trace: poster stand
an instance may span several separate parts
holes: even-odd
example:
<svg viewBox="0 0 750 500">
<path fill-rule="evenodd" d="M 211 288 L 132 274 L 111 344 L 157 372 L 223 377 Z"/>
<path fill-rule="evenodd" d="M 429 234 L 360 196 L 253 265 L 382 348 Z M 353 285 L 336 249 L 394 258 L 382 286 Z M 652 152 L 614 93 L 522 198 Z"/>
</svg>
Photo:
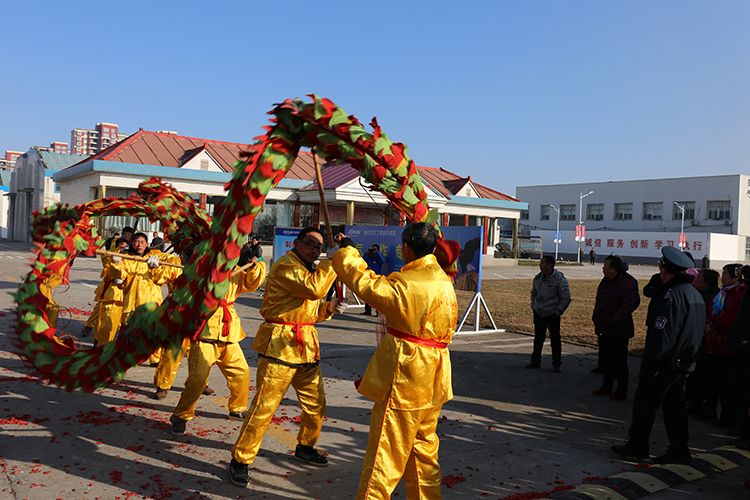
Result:
<svg viewBox="0 0 750 500">
<path fill-rule="evenodd" d="M 501 333 L 506 331 L 503 329 L 498 329 L 483 297 L 480 290 L 474 296 L 470 304 L 464 314 L 456 330 L 455 335 L 494 333 Z M 480 302 L 492 325 L 492 329 L 480 329 Z M 474 330 L 468 331 L 461 331 L 462 328 L 473 307 L 475 309 Z"/>
</svg>

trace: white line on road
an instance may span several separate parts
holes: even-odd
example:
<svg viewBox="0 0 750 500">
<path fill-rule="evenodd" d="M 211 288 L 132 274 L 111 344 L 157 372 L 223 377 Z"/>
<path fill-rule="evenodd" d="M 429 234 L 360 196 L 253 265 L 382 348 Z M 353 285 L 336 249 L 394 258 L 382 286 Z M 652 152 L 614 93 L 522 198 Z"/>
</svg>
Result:
<svg viewBox="0 0 750 500">
<path fill-rule="evenodd" d="M 497 276 L 502 279 L 507 279 L 507 278 L 503 276 L 496 273 L 493 273 L 493 275 Z"/>
</svg>

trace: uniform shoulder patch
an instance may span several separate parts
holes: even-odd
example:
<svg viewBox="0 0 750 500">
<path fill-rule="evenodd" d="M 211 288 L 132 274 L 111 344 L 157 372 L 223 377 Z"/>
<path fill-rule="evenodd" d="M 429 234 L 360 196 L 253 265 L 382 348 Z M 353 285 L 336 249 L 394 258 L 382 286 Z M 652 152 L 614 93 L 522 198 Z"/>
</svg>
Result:
<svg viewBox="0 0 750 500">
<path fill-rule="evenodd" d="M 664 329 L 665 326 L 667 322 L 668 321 L 666 317 L 662 316 L 658 316 L 656 319 L 655 324 L 655 328 L 658 329 Z"/>
</svg>

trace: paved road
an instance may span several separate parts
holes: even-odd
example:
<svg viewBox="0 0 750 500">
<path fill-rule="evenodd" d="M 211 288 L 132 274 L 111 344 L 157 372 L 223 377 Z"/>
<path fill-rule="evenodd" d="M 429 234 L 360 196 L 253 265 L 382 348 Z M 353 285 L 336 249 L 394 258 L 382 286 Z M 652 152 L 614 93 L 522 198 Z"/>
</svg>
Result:
<svg viewBox="0 0 750 500">
<path fill-rule="evenodd" d="M 291 459 L 296 440 L 298 410 L 294 393 L 288 393 L 278 411 L 251 472 L 251 486 L 240 490 L 228 482 L 226 467 L 240 423 L 226 419 L 228 390 L 218 369 L 211 374 L 210 385 L 217 391 L 215 396 L 202 398 L 185 437 L 172 437 L 167 421 L 177 402 L 187 372 L 184 361 L 168 399 L 151 400 L 153 368 L 142 366 L 132 369 L 122 382 L 92 394 L 72 394 L 34 380 L 15 354 L 10 341 L 12 300 L 7 293 L 0 298 L 0 389 L 0 499 L 177 498 L 181 499 L 290 498 L 350 499 L 356 491 L 366 443 L 371 403 L 357 394 L 351 382 L 361 376 L 375 348 L 375 318 L 361 316 L 356 309 L 319 327 L 327 396 L 327 417 L 318 447 L 328 454 L 332 466 L 321 470 L 300 464 Z M 587 372 L 597 359 L 593 350 L 565 344 L 562 374 L 552 373 L 548 349 L 542 370 L 524 370 L 531 347 L 531 337 L 510 333 L 456 336 L 451 348 L 455 398 L 445 405 L 439 427 L 444 498 L 497 498 L 582 485 L 599 488 L 601 483 L 617 484 L 640 473 L 635 464 L 621 461 L 608 450 L 612 443 L 624 440 L 630 417 L 630 405 L 610 403 L 589 395 L 601 382 Z M 682 487 L 656 493 L 663 499 L 708 498 L 696 492 L 719 491 L 726 499 L 744 496 L 744 466 L 725 475 L 709 474 Z M 66 307 L 89 311 L 101 264 L 95 259 L 79 258 L 71 274 L 71 286 L 57 289 L 55 298 Z M 27 269 L 28 245 L 0 242 L 0 288 L 12 292 Z M 691 423 L 693 451 L 704 452 L 725 444 L 729 437 L 704 423 Z M 250 338 L 259 324 L 260 296 L 252 294 L 241 297 L 237 309 Z M 58 327 L 77 336 L 86 315 L 63 315 Z M 662 453 L 668 443 L 659 416 L 652 437 L 652 453 Z M 248 339 L 242 343 L 254 374 L 256 362 Z M 638 359 L 630 359 L 631 373 L 636 371 Z M 78 339 L 84 347 L 91 345 L 89 339 Z M 406 498 L 401 484 L 398 498 Z"/>
</svg>

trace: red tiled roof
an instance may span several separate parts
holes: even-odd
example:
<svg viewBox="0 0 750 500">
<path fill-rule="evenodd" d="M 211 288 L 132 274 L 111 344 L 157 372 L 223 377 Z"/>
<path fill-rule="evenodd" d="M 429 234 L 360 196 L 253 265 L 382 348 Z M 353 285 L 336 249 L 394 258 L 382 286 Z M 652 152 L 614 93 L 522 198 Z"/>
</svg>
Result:
<svg viewBox="0 0 750 500">
<path fill-rule="evenodd" d="M 146 131 L 142 129 L 125 139 L 94 155 L 79 163 L 95 160 L 173 167 L 178 168 L 205 148 L 224 170 L 231 173 L 233 162 L 241 159 L 240 154 L 250 148 L 251 144 L 243 144 L 194 138 L 164 133 Z M 311 153 L 307 152 L 300 152 L 294 164 L 285 177 L 290 179 L 311 180 L 315 175 L 315 171 Z"/>
<path fill-rule="evenodd" d="M 334 189 L 340 187 L 358 177 L 359 177 L 359 172 L 348 163 L 338 165 L 334 163 L 329 163 L 322 166 L 321 176 L 324 189 Z M 313 184 L 302 189 L 304 190 L 317 190 L 318 188 L 317 175 L 313 179 Z"/>
<path fill-rule="evenodd" d="M 417 166 L 417 169 L 423 179 L 428 185 L 442 194 L 449 197 L 459 191 L 467 182 L 471 181 L 473 186 L 475 187 L 482 198 L 510 201 L 520 201 L 517 199 L 499 192 L 477 183 L 469 177 L 463 178 L 442 168 L 428 167 Z"/>
</svg>

